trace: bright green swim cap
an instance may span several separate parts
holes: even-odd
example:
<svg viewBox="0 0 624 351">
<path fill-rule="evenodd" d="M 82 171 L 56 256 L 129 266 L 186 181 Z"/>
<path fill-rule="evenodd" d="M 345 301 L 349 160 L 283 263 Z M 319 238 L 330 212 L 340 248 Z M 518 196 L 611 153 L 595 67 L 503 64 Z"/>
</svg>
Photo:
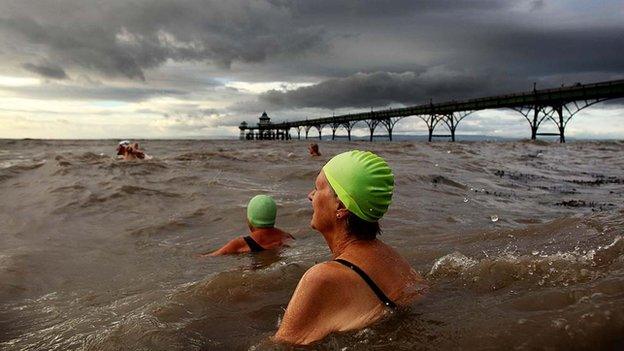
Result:
<svg viewBox="0 0 624 351">
<path fill-rule="evenodd" d="M 384 215 L 390 205 L 394 186 L 394 177 L 390 168 L 382 158 L 371 152 L 353 150 L 334 156 L 323 168 L 325 175 L 338 197 L 348 210 L 363 220 L 370 222 L 376 222 Z"/>
<path fill-rule="evenodd" d="M 257 195 L 249 201 L 247 208 L 247 219 L 252 226 L 258 228 L 269 227 L 273 227 L 275 223 L 276 213 L 277 209 L 276 204 L 272 197 L 265 195 Z"/>
</svg>

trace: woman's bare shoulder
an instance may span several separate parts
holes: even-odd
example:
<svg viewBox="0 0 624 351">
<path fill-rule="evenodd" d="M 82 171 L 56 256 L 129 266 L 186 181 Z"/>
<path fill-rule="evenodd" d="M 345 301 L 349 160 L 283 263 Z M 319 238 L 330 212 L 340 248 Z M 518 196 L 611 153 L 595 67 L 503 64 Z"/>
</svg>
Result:
<svg viewBox="0 0 624 351">
<path fill-rule="evenodd" d="M 337 278 L 341 278 L 345 271 L 343 270 L 341 265 L 336 262 L 332 261 L 327 261 L 318 263 L 313 266 L 307 270 L 302 279 L 306 278 L 310 280 L 319 281 L 327 283 Z"/>
</svg>

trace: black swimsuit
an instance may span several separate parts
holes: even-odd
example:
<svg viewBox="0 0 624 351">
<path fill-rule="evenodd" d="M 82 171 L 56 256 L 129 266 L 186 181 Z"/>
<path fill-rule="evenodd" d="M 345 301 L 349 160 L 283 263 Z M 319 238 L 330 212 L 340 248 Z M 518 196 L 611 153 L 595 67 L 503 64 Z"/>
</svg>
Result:
<svg viewBox="0 0 624 351">
<path fill-rule="evenodd" d="M 343 259 L 335 259 L 334 261 L 338 262 L 347 267 L 348 267 L 357 273 L 369 286 L 384 305 L 392 309 L 396 309 L 397 308 L 396 304 L 389 299 L 383 292 L 365 272 L 355 265 Z"/>
<path fill-rule="evenodd" d="M 246 243 L 252 252 L 258 252 L 266 250 L 261 246 L 250 236 L 244 236 L 243 238 Z"/>
</svg>

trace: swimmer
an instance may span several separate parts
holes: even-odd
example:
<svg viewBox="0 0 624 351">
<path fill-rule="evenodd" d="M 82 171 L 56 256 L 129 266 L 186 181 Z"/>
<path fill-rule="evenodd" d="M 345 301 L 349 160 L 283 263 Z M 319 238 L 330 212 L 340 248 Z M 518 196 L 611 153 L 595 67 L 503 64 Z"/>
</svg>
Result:
<svg viewBox="0 0 624 351">
<path fill-rule="evenodd" d="M 146 157 L 145 153 L 139 148 L 139 144 L 138 143 L 134 143 L 133 145 L 129 147 L 129 152 L 139 159 L 145 159 Z"/>
<path fill-rule="evenodd" d="M 427 286 L 423 279 L 397 251 L 377 238 L 381 231 L 379 221 L 386 212 L 390 204 L 394 186 L 394 177 L 390 168 L 382 158 L 372 153 L 354 150 L 334 156 L 322 169 L 316 179 L 314 188 L 308 196 L 313 208 L 311 227 L 322 234 L 333 256 L 332 260 L 314 265 L 303 275 L 296 288 L 273 340 L 291 344 L 308 344 L 322 339 L 330 333 L 362 329 L 389 315 L 398 308 L 410 305 L 427 291 Z"/>
<path fill-rule="evenodd" d="M 278 248 L 287 244 L 295 238 L 292 235 L 279 229 L 274 226 L 275 222 L 277 208 L 275 202 L 270 196 L 264 195 L 257 195 L 250 200 L 247 209 L 247 222 L 251 235 L 238 237 L 232 240 L 218 250 L 207 255 L 214 256 L 241 253 L 258 252 Z M 207 254 L 203 254 L 202 257 Z"/>
<path fill-rule="evenodd" d="M 321 156 L 321 153 L 320 153 L 318 144 L 314 143 L 311 143 L 308 148 L 309 152 L 311 156 Z"/>
<path fill-rule="evenodd" d="M 130 146 L 130 142 L 127 140 L 126 140 L 119 142 L 119 143 L 116 150 L 117 152 L 117 156 L 121 156 L 122 159 L 127 160 L 135 159 L 134 155 L 129 151 Z"/>
<path fill-rule="evenodd" d="M 116 150 L 118 156 L 122 156 L 123 161 L 124 160 L 147 159 L 151 159 L 151 156 L 146 155 L 143 150 L 140 150 L 138 143 L 131 144 L 128 140 L 124 140 L 119 143 Z"/>
</svg>

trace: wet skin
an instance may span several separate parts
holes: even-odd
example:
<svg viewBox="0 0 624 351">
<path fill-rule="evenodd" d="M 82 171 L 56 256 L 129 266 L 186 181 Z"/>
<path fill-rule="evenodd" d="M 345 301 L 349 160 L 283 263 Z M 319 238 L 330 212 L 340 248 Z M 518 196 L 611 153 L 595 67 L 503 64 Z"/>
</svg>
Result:
<svg viewBox="0 0 624 351">
<path fill-rule="evenodd" d="M 290 234 L 274 227 L 266 228 L 257 228 L 250 226 L 250 235 L 259 245 L 268 250 L 280 247 L 286 245 L 294 239 Z M 244 240 L 242 236 L 232 239 L 232 240 L 219 249 L 207 255 L 210 256 L 215 256 L 251 252 L 250 248 Z M 205 254 L 200 256 L 207 256 Z"/>
</svg>

